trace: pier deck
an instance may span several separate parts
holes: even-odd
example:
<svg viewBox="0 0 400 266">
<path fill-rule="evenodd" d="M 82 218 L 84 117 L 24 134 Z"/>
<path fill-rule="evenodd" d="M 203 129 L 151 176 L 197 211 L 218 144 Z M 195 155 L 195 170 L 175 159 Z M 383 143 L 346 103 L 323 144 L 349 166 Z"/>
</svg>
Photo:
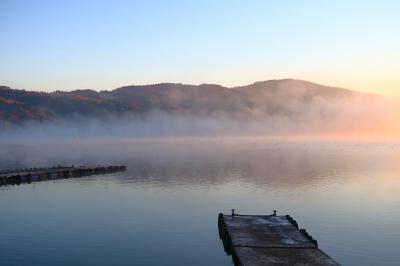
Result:
<svg viewBox="0 0 400 266">
<path fill-rule="evenodd" d="M 62 166 L 47 168 L 33 168 L 16 170 L 2 171 L 0 173 L 0 186 L 9 185 L 17 185 L 23 183 L 28 183 L 47 180 L 61 179 L 65 178 L 86 176 L 94 174 L 102 174 L 115 172 L 122 171 L 126 171 L 126 166 L 122 165 L 117 166 L 113 165 L 111 166 L 96 166 L 92 167 L 82 166 L 76 167 L 72 166 L 68 167 L 62 167 Z"/>
<path fill-rule="evenodd" d="M 310 236 L 303 228 L 299 230 L 297 222 L 291 216 L 261 215 L 240 215 L 236 214 L 230 215 L 219 214 L 218 222 L 220 237 L 223 242 L 225 251 L 232 256 L 235 265 L 257 266 L 274 265 L 340 265 L 320 249 L 319 250 L 317 241 Z"/>
</svg>

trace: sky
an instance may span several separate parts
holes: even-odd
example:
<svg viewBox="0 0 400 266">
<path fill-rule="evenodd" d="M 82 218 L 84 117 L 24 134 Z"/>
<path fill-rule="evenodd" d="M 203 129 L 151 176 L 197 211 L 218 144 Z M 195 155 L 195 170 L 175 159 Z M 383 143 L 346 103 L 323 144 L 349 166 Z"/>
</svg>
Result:
<svg viewBox="0 0 400 266">
<path fill-rule="evenodd" d="M 127 85 L 172 82 L 196 84 L 213 83 L 229 86 L 245 85 L 256 81 L 281 78 L 298 78 L 324 84 L 400 98 L 400 1 L 323 1 L 319 0 L 289 1 L 237 1 L 233 0 L 205 1 L 88 1 L 80 0 L 58 1 L 40 1 L 0 0 L 0 84 L 14 88 L 45 91 L 83 89 L 108 90 Z"/>
</svg>

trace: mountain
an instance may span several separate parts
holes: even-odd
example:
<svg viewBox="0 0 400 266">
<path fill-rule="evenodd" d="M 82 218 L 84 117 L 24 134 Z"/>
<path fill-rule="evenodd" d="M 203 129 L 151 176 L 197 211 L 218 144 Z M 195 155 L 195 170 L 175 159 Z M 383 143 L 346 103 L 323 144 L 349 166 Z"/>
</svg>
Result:
<svg viewBox="0 0 400 266">
<path fill-rule="evenodd" d="M 43 122 L 67 119 L 80 119 L 113 116 L 121 116 L 126 114 L 143 115 L 155 110 L 173 114 L 189 115 L 199 117 L 258 118 L 256 117 L 270 116 L 283 117 L 294 116 L 317 109 L 329 116 L 329 110 L 321 110 L 322 107 L 335 103 L 349 103 L 355 99 L 373 99 L 379 97 L 373 95 L 356 92 L 340 88 L 325 86 L 302 80 L 287 79 L 256 82 L 250 85 L 230 88 L 212 84 L 190 85 L 175 83 L 165 83 L 149 85 L 123 87 L 110 91 L 78 90 L 68 92 L 64 91 L 46 92 L 26 91 L 0 86 L 0 125 L 6 125 L 19 124 L 27 122 Z"/>
</svg>

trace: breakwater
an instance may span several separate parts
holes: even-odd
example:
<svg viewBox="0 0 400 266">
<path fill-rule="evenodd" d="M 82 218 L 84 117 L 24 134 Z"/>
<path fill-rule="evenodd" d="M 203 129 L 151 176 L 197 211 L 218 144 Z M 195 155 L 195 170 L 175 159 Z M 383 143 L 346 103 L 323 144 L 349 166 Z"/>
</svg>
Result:
<svg viewBox="0 0 400 266">
<path fill-rule="evenodd" d="M 0 186 L 12 185 L 16 185 L 24 183 L 29 183 L 42 181 L 49 180 L 61 179 L 73 177 L 79 177 L 91 175 L 96 174 L 103 174 L 117 172 L 121 171 L 125 171 L 127 167 L 124 165 L 111 165 L 109 166 L 95 166 L 91 167 L 87 166 L 81 166 L 77 167 L 71 166 L 61 166 L 46 168 L 30 168 L 14 170 L 10 170 L 0 171 Z"/>
</svg>

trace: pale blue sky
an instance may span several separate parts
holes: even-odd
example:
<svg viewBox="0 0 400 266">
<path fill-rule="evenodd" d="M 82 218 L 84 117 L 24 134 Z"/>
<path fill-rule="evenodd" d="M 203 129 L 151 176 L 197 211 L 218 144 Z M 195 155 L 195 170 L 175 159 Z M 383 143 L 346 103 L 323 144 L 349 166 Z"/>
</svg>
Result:
<svg viewBox="0 0 400 266">
<path fill-rule="evenodd" d="M 326 84 L 390 95 L 400 95 L 400 1 L 249 1 L 77 1 L 34 1 L 0 0 L 0 84 L 18 88 L 41 90 L 72 89 L 113 89 L 122 85 L 165 82 L 202 83 L 216 83 L 229 86 L 240 85 L 273 78 L 299 78 Z"/>
</svg>

